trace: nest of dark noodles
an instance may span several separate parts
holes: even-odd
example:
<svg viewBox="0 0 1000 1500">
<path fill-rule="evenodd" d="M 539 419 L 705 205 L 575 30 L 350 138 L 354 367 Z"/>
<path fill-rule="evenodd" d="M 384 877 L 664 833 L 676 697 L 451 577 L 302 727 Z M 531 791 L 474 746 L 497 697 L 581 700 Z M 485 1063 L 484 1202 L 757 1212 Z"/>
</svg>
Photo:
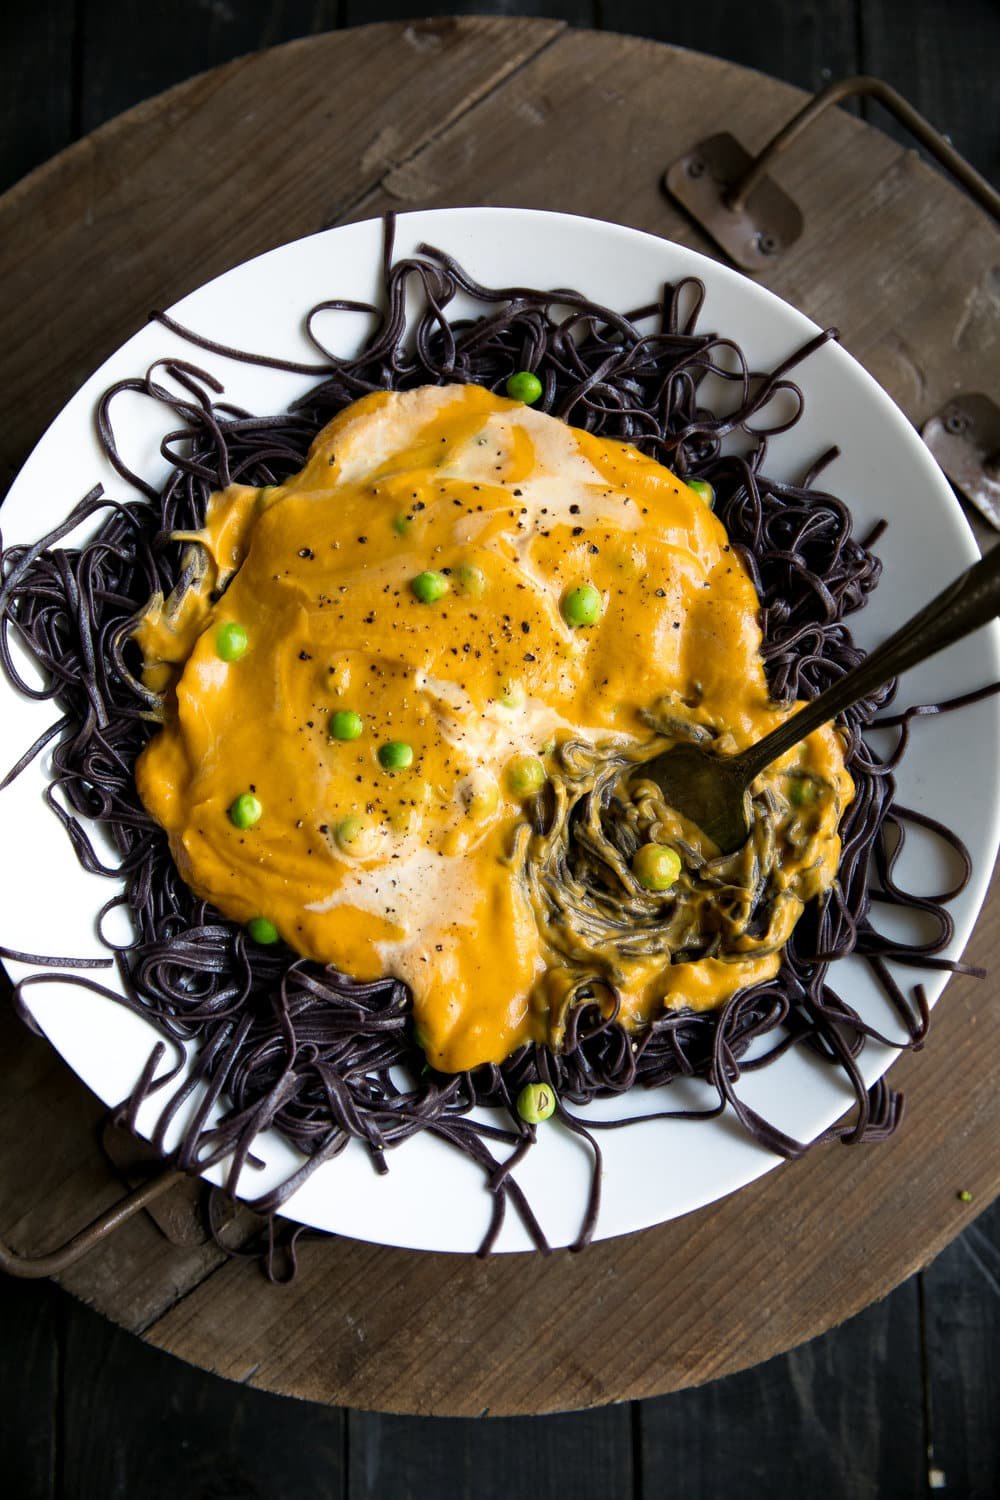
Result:
<svg viewBox="0 0 1000 1500">
<path fill-rule="evenodd" d="M 101 915 L 124 903 L 131 914 L 135 940 L 112 951 L 130 1004 L 154 1024 L 162 1037 L 126 1107 L 130 1119 L 154 1087 L 166 1099 L 154 1141 L 161 1149 L 179 1109 L 198 1100 L 173 1158 L 192 1172 L 228 1159 L 228 1186 L 247 1192 L 255 1136 L 272 1126 L 304 1154 L 300 1171 L 252 1206 L 272 1214 L 314 1168 L 359 1139 L 382 1172 L 392 1146 L 427 1130 L 479 1162 L 495 1205 L 484 1251 L 494 1242 L 509 1204 L 543 1250 L 545 1236 L 511 1172 L 536 1135 L 512 1105 L 525 1082 L 546 1082 L 556 1091 L 559 1118 L 591 1145 L 595 1171 L 576 1246 L 588 1243 L 601 1197 L 599 1132 L 617 1125 L 578 1117 L 578 1106 L 639 1087 L 655 1089 L 647 1115 L 711 1118 L 730 1106 L 754 1140 L 788 1158 L 806 1149 L 742 1103 L 737 1087 L 742 1070 L 765 1066 L 789 1047 L 805 1045 L 848 1078 L 857 1102 L 852 1119 L 829 1133 L 850 1141 L 881 1139 L 896 1127 L 901 1102 L 883 1082 L 867 1090 L 856 1061 L 867 1037 L 878 1035 L 826 981 L 832 960 L 858 951 L 877 974 L 912 1047 L 926 1034 L 927 1009 L 921 988 L 905 995 L 885 967 L 888 958 L 933 968 L 953 931 L 944 904 L 955 892 L 918 900 L 898 889 L 891 870 L 909 813 L 895 804 L 891 761 L 879 760 L 862 737 L 887 694 L 857 704 L 843 717 L 856 796 L 841 825 L 843 854 L 837 886 L 800 919 L 775 980 L 735 996 L 715 1013 L 667 1012 L 636 1036 L 623 1029 L 608 986 L 583 987 L 568 1011 L 561 1051 L 527 1045 L 501 1065 L 450 1076 L 429 1070 L 413 1036 L 409 992 L 392 976 L 366 985 L 282 948 L 258 948 L 240 927 L 197 899 L 177 875 L 163 834 L 137 798 L 131 768 L 155 726 L 155 704 L 139 682 L 127 626 L 152 593 L 176 587 L 184 554 L 170 534 L 200 527 L 209 493 L 234 481 L 263 487 L 299 470 L 315 432 L 345 405 L 372 390 L 469 381 L 499 390 L 516 370 L 533 370 L 543 382 L 540 409 L 604 436 L 629 440 L 685 478 L 705 478 L 716 489 L 716 509 L 758 588 L 768 681 L 775 700 L 812 697 L 860 660 L 847 622 L 877 583 L 881 565 L 853 534 L 848 507 L 818 483 L 829 453 L 795 486 L 767 478 L 768 444 L 798 419 L 804 399 L 790 372 L 836 332 L 820 334 L 773 371 L 755 373 L 732 340 L 697 329 L 705 290 L 693 279 L 666 286 L 660 303 L 622 315 L 569 290 L 481 287 L 445 253 L 429 248 L 394 263 L 391 220 L 387 226 L 382 303 L 375 307 L 333 299 L 306 319 L 317 362 L 298 364 L 218 347 L 161 315 L 161 323 L 207 350 L 316 375 L 314 387 L 286 413 L 262 418 L 227 403 L 219 383 L 197 364 L 172 357 L 106 393 L 97 417 L 110 463 L 143 498 L 124 503 L 95 490 L 47 538 L 3 552 L 0 655 L 9 677 L 24 693 L 53 700 L 60 717 L 11 774 L 48 746 L 52 763 L 47 799 L 84 865 L 123 883 Z M 111 416 L 116 398 L 124 390 L 141 393 L 170 412 L 162 450 L 175 467 L 162 492 L 128 469 L 117 448 Z M 873 900 L 918 906 L 934 927 L 927 943 L 907 947 L 879 935 L 872 923 Z M 359 309 L 373 315 L 375 329 L 357 357 L 340 360 L 323 343 L 324 318 Z M 703 1110 L 671 1109 L 668 1085 L 678 1078 L 702 1078 L 716 1096 Z M 45 672 L 42 690 L 20 678 L 10 636 L 17 635 Z M 86 830 L 93 820 L 107 828 L 120 855 L 116 866 L 103 865 Z M 191 1043 L 196 1066 L 178 1090 L 156 1072 L 174 1078 Z M 448 316 L 460 292 L 475 300 L 477 316 Z M 74 982 L 107 992 L 79 963 L 69 969 Z M 83 546 L 60 544 L 83 521 L 91 536 Z M 415 282 L 422 311 L 408 322 L 405 303 Z M 485 1122 L 471 1113 L 477 1104 L 498 1108 Z M 723 397 L 705 404 L 706 381 Z M 966 862 L 955 836 L 937 828 Z"/>
</svg>

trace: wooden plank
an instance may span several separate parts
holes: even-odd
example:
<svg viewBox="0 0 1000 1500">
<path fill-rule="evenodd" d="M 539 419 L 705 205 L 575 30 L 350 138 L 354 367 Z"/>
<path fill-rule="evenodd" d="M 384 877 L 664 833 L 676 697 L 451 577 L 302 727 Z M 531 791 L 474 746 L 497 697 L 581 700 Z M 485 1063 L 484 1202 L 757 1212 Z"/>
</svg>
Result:
<svg viewBox="0 0 1000 1500">
<path fill-rule="evenodd" d="M 857 71 L 857 25 L 855 0 L 802 0 L 791 6 L 784 0 L 762 0 L 750 7 L 734 6 L 730 0 L 700 0 L 696 6 L 665 6 L 658 0 L 618 0 L 608 11 L 607 24 L 617 31 L 692 49 L 756 70 L 814 92 L 831 79 Z"/>
<path fill-rule="evenodd" d="M 42 7 L 5 6 L 1 20 L 0 53 L 4 59 L 4 86 L 0 93 L 0 140 L 4 144 L 0 161 L 0 192 L 69 143 L 78 132 L 74 95 L 75 55 L 75 7 L 72 0 L 53 0 Z"/>
<path fill-rule="evenodd" d="M 921 422 L 955 391 L 991 388 L 1000 346 L 1000 310 L 995 264 L 997 233 L 983 212 L 957 191 L 950 194 L 946 215 L 929 188 L 934 173 L 909 150 L 890 162 L 873 187 L 873 193 L 836 235 L 837 252 L 865 267 L 868 294 L 851 299 L 846 281 L 834 276 L 811 301 L 820 321 L 836 321 L 841 328 L 845 345 L 865 364 L 916 422 Z M 793 291 L 798 291 L 806 268 L 801 262 L 794 269 Z"/>
<path fill-rule="evenodd" d="M 227 3 L 205 4 L 203 0 L 87 0 L 81 40 L 81 128 L 86 133 L 129 108 L 201 72 L 257 50 L 337 26 L 338 0 L 270 0 L 266 7 Z M 130 52 L 128 66 L 123 66 L 122 36 L 142 36 L 142 45 Z"/>
<path fill-rule="evenodd" d="M 719 1495 L 736 1494 L 743 1500 L 769 1500 L 776 1494 L 823 1496 L 825 1500 L 876 1500 L 885 1496 L 916 1496 L 924 1492 L 925 1474 L 919 1317 L 916 1283 L 911 1281 L 845 1325 L 784 1356 L 705 1387 L 639 1405 L 641 1495 L 671 1495 L 676 1500 L 718 1500 Z"/>
<path fill-rule="evenodd" d="M 6 396 L 0 463 L 0 490 L 49 420 L 89 372 L 146 319 L 149 309 L 164 306 L 225 269 L 288 239 L 315 231 L 338 218 L 391 167 L 497 85 L 560 32 L 560 23 L 538 20 L 444 19 L 410 27 L 368 27 L 311 38 L 245 58 L 172 90 L 92 134 L 0 200 L 0 282 L 5 288 L 5 335 L 0 348 L 0 385 Z M 257 106 L 261 97 L 286 101 L 278 131 L 272 113 Z M 72 319 L 52 301 L 54 285 L 71 301 Z M 175 229 L 181 217 L 185 225 L 184 254 L 176 254 Z"/>
<path fill-rule="evenodd" d="M 78 1305 L 69 1318 L 66 1345 L 62 1467 L 67 1477 L 64 1494 L 75 1500 L 176 1500 L 176 1496 L 235 1497 L 278 1497 L 282 1500 L 341 1500 L 344 1495 L 344 1414 L 227 1384 L 149 1348 Z"/>
<path fill-rule="evenodd" d="M 0 1360 L 0 1467 L 8 1493 L 29 1500 L 56 1500 L 56 1457 L 59 1380 L 59 1338 L 63 1298 L 57 1290 L 44 1283 L 22 1284 L 0 1276 L 0 1325 L 3 1331 Z"/>
<path fill-rule="evenodd" d="M 475 1495 L 551 1496 L 565 1494 L 575 1500 L 625 1500 L 633 1494 L 631 1421 L 628 1407 L 606 1407 L 594 1412 L 558 1415 L 544 1419 L 440 1420 L 429 1424 L 425 1419 L 352 1412 L 348 1415 L 348 1492 L 351 1500 L 419 1500 L 428 1495 L 438 1500 L 464 1500 Z"/>
<path fill-rule="evenodd" d="M 1000 180 L 1000 140 L 996 132 L 997 108 L 996 58 L 1000 57 L 1000 9 L 993 0 L 950 0 L 946 8 L 936 0 L 914 0 L 902 7 L 894 0 L 867 0 L 858 8 L 863 69 L 880 76 L 900 91 L 978 170 L 993 181 Z M 914 143 L 909 135 L 878 107 L 869 107 L 871 122 L 908 146 Z M 982 59 L 991 59 L 991 65 L 983 68 Z"/>
<path fill-rule="evenodd" d="M 970 1500 L 990 1500 L 1000 1493 L 1000 1445 L 997 1434 L 997 1403 L 1000 1390 L 1000 1202 L 985 1211 L 954 1244 L 947 1247 L 923 1274 L 925 1338 L 929 1379 L 931 1488 L 946 1496 L 966 1497 Z"/>
</svg>

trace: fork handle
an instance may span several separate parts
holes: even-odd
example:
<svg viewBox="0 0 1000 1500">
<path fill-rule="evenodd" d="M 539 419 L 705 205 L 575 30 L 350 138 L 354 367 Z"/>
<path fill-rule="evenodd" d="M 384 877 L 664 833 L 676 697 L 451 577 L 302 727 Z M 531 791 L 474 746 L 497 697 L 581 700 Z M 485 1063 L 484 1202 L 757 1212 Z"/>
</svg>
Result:
<svg viewBox="0 0 1000 1500">
<path fill-rule="evenodd" d="M 811 732 L 889 681 L 993 619 L 1000 611 L 1000 546 L 996 546 L 913 616 L 857 666 L 760 741 L 736 757 L 749 783 L 769 764 Z"/>
</svg>

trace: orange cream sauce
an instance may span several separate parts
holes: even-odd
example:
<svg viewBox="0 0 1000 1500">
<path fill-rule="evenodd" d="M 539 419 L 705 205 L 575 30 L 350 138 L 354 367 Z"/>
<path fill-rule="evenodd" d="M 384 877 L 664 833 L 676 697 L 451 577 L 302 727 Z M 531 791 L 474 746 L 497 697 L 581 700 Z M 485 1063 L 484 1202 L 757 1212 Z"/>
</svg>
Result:
<svg viewBox="0 0 1000 1500">
<path fill-rule="evenodd" d="M 628 445 L 602 440 L 472 385 L 368 395 L 318 434 L 301 474 L 265 491 L 236 486 L 213 496 L 199 546 L 203 576 L 179 603 L 154 598 L 136 630 L 151 685 L 166 687 L 167 722 L 139 759 L 136 775 L 142 802 L 167 831 L 179 872 L 196 892 L 238 921 L 266 915 L 294 950 L 364 979 L 392 972 L 412 986 L 418 1033 L 433 1064 L 455 1071 L 504 1058 L 525 1040 L 548 1038 L 550 965 L 529 901 L 507 862 L 525 806 L 510 784 L 511 761 L 525 754 L 545 759 L 560 740 L 651 740 L 640 712 L 662 700 L 699 702 L 691 718 L 724 729 L 733 750 L 753 741 L 787 714 L 767 699 L 754 590 L 717 517 L 684 483 Z M 623 991 L 623 1015 L 634 1025 L 668 1005 L 716 1006 L 734 991 L 777 972 L 779 953 L 673 965 L 639 963 Z M 788 755 L 772 775 L 797 766 L 833 782 L 840 808 L 852 792 L 837 732 L 825 728 Z M 571 628 L 559 608 L 566 591 L 587 582 L 600 592 L 604 610 L 596 625 Z M 841 849 L 832 816 L 818 832 L 810 879 L 817 890 L 834 879 Z M 229 621 L 245 627 L 249 647 L 237 662 L 219 658 L 218 630 Z M 429 568 L 446 575 L 449 590 L 433 604 L 418 601 L 410 581 Z M 263 811 L 253 828 L 235 827 L 227 812 L 236 797 L 252 790 Z M 387 741 L 404 741 L 414 752 L 410 768 L 383 770 L 377 751 Z M 329 721 L 336 710 L 354 710 L 364 722 L 360 738 L 332 739 Z M 798 896 L 788 902 L 788 931 L 802 907 Z"/>
</svg>

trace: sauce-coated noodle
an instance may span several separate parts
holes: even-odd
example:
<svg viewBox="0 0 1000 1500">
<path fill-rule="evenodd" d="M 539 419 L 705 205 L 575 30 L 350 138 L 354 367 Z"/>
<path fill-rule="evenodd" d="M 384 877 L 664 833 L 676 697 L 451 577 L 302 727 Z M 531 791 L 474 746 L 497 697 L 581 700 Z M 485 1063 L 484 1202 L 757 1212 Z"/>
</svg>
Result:
<svg viewBox="0 0 1000 1500">
<path fill-rule="evenodd" d="M 419 1038 L 430 1063 L 448 1073 L 503 1061 L 528 1041 L 560 1046 L 568 1010 L 588 995 L 616 993 L 619 1020 L 637 1033 L 668 1008 L 706 1010 L 778 972 L 781 950 L 805 903 L 830 889 L 840 860 L 837 826 L 852 794 L 838 731 L 826 726 L 771 766 L 756 786 L 754 839 L 736 859 L 723 860 L 642 781 L 642 762 L 679 738 L 713 740 L 720 754 L 745 748 L 790 713 L 770 700 L 761 659 L 757 599 L 745 568 L 704 500 L 655 461 L 471 384 L 365 396 L 322 429 L 301 472 L 262 490 L 237 484 L 211 498 L 203 531 L 184 534 L 198 581 L 150 602 L 136 629 L 147 685 L 161 687 L 165 726 L 140 756 L 135 772 L 142 802 L 165 829 L 185 883 L 227 915 L 283 939 L 298 953 L 367 981 L 389 972 L 409 984 Z M 632 866 L 670 850 L 674 876 L 659 893 L 643 886 Z M 579 587 L 592 591 L 592 619 L 579 626 L 565 619 L 567 601 Z M 550 801 L 553 827 L 531 834 Z M 619 790 L 611 771 L 634 773 Z"/>
</svg>

